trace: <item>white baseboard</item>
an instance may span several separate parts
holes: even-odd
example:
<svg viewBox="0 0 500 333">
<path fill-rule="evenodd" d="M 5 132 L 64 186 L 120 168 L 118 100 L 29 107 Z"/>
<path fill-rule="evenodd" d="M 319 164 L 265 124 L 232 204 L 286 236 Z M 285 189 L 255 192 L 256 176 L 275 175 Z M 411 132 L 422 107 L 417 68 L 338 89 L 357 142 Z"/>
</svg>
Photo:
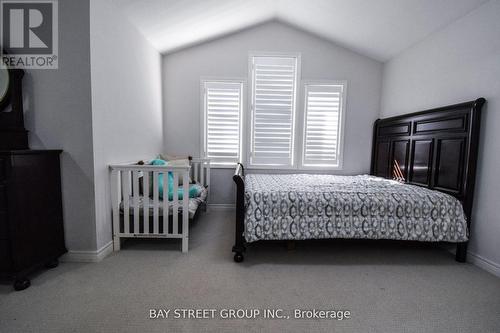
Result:
<svg viewBox="0 0 500 333">
<path fill-rule="evenodd" d="M 105 245 L 101 249 L 94 251 L 69 251 L 65 255 L 61 257 L 61 261 L 68 262 L 99 262 L 103 260 L 107 256 L 113 252 L 113 242 L 111 241 Z"/>
<path fill-rule="evenodd" d="M 68 253 L 61 257 L 61 261 L 68 262 L 99 262 L 113 252 L 113 242 L 111 241 L 96 251 L 69 251 Z M 500 265 L 482 257 L 479 255 L 468 251 L 467 257 L 467 261 L 491 273 L 496 276 L 500 277 Z M 236 208 L 231 204 L 209 204 L 209 208 L 216 209 L 227 210 Z M 455 252 L 453 248 L 446 249 L 453 254 Z"/>
<path fill-rule="evenodd" d="M 480 255 L 468 251 L 468 259 L 467 261 L 493 274 L 498 277 L 500 277 L 500 265 L 480 256 Z"/>
<path fill-rule="evenodd" d="M 483 258 L 483 257 L 470 251 L 467 251 L 467 262 L 468 262 L 499 277 L 500 277 L 500 265 L 491 261 L 491 260 Z M 456 246 L 449 244 L 444 244 L 446 250 L 454 255 L 455 255 L 456 251 Z"/>
<path fill-rule="evenodd" d="M 500 277 L 500 265 L 490 260 L 484 258 L 477 254 L 467 250 L 467 262 L 468 262 L 496 276 Z M 446 250 L 454 255 L 456 251 L 456 246 L 451 244 L 444 244 Z"/>
<path fill-rule="evenodd" d="M 208 207 L 212 209 L 226 210 L 235 209 L 235 204 L 208 204 Z"/>
</svg>

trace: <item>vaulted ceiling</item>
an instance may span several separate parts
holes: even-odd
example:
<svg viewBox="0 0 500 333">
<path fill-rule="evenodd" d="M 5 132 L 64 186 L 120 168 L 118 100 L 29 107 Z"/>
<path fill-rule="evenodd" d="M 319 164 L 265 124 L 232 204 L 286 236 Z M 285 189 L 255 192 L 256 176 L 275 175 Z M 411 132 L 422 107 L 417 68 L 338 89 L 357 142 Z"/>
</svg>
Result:
<svg viewBox="0 0 500 333">
<path fill-rule="evenodd" d="M 195 44 L 231 33 L 271 20 L 279 20 L 324 38 L 355 51 L 381 61 L 385 61 L 480 6 L 488 0 L 112 0 L 161 53 L 168 53 Z"/>
</svg>

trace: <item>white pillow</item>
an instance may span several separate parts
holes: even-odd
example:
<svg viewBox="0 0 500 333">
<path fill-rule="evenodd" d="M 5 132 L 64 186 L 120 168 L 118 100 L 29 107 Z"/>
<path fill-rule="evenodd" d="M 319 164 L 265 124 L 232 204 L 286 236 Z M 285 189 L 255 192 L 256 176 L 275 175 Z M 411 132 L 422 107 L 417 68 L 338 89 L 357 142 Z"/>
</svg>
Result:
<svg viewBox="0 0 500 333">
<path fill-rule="evenodd" d="M 159 158 L 166 161 L 179 160 L 186 159 L 190 160 L 191 158 L 190 156 L 186 155 L 173 155 L 161 153 L 162 154 L 159 154 L 157 158 Z"/>
<path fill-rule="evenodd" d="M 189 159 L 177 159 L 175 160 L 167 160 L 167 165 L 170 166 L 178 167 L 182 167 L 186 166 L 186 167 L 190 165 L 190 163 Z"/>
<path fill-rule="evenodd" d="M 186 166 L 186 167 L 190 165 L 191 156 L 180 156 L 165 154 L 158 154 L 158 158 L 166 161 L 168 166 L 178 167 L 178 166 L 182 167 Z M 183 178 L 179 178 L 179 186 L 183 185 Z M 189 179 L 189 183 L 193 183 L 193 182 L 190 175 Z"/>
</svg>

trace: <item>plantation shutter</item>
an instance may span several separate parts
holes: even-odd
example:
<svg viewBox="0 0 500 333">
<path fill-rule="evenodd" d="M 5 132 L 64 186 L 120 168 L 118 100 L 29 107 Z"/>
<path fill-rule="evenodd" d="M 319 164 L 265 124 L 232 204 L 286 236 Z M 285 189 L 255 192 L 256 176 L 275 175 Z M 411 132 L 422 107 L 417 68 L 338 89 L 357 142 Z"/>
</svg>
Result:
<svg viewBox="0 0 500 333">
<path fill-rule="evenodd" d="M 240 140 L 243 86 L 243 82 L 229 82 L 218 81 L 214 82 L 204 82 L 204 111 L 205 134 L 204 147 L 205 157 L 210 158 L 212 163 L 217 164 L 232 164 L 238 162 L 240 158 Z"/>
<path fill-rule="evenodd" d="M 297 57 L 255 56 L 251 58 L 252 64 L 252 132 L 250 152 L 250 165 L 265 165 L 288 166 L 293 165 L 294 138 L 294 124 L 297 76 Z"/>
<path fill-rule="evenodd" d="M 303 165 L 308 166 L 335 166 L 339 164 L 341 130 L 340 126 L 342 117 L 342 107 L 344 91 L 344 86 L 341 84 L 307 84 L 305 87 L 305 125 L 304 138 Z"/>
</svg>

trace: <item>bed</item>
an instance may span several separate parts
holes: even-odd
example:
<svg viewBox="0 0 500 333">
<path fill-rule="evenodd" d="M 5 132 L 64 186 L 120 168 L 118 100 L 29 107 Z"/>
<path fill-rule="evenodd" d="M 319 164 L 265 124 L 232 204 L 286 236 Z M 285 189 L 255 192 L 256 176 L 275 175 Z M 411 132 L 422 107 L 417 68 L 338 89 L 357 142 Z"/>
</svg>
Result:
<svg viewBox="0 0 500 333">
<path fill-rule="evenodd" d="M 334 238 L 406 240 L 425 242 L 448 242 L 457 244 L 456 261 L 465 262 L 470 229 L 479 133 L 480 112 L 485 100 L 481 98 L 473 101 L 405 115 L 377 120 L 374 125 L 371 167 L 370 175 L 344 176 L 304 174 L 246 174 L 243 164 L 238 164 L 233 178 L 237 187 L 236 231 L 233 249 L 235 262 L 242 262 L 247 243 L 276 240 L 330 239 Z"/>
</svg>

